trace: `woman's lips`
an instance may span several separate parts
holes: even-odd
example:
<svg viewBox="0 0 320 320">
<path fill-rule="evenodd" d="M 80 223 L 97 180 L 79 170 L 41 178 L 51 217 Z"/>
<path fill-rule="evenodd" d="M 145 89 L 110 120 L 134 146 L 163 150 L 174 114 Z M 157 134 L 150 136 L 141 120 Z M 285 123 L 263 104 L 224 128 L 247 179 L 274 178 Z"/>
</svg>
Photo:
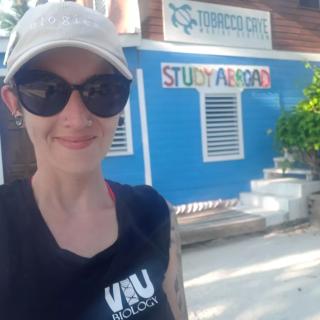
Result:
<svg viewBox="0 0 320 320">
<path fill-rule="evenodd" d="M 56 137 L 55 139 L 58 143 L 67 148 L 76 150 L 83 149 L 87 147 L 92 143 L 95 138 L 94 136 L 86 136 L 84 137 Z"/>
</svg>

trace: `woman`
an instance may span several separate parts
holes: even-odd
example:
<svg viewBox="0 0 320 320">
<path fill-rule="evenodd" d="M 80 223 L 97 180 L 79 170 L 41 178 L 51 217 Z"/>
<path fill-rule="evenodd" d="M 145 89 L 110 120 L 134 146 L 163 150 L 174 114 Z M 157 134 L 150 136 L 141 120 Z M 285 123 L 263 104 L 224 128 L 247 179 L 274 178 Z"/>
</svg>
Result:
<svg viewBox="0 0 320 320">
<path fill-rule="evenodd" d="M 129 70 L 113 25 L 102 15 L 71 2 L 44 4 L 28 11 L 18 24 L 10 38 L 6 56 L 7 74 L 0 95 L 14 117 L 18 126 L 24 124 L 34 147 L 37 163 L 37 171 L 31 179 L 19 181 L 0 189 L 0 319 L 79 319 L 88 320 L 111 319 L 115 320 L 134 319 L 187 320 L 182 282 L 179 247 L 176 237 L 174 215 L 170 215 L 166 202 L 153 188 L 145 186 L 133 187 L 103 180 L 100 163 L 110 146 L 119 118 L 128 98 L 132 76 Z"/>
</svg>

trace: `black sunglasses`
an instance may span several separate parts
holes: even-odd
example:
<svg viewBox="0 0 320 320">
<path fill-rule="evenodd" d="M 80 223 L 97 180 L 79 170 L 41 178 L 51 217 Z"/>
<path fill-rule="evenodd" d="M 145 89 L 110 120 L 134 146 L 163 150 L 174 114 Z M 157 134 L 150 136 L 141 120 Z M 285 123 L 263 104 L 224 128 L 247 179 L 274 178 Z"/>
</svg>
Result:
<svg viewBox="0 0 320 320">
<path fill-rule="evenodd" d="M 24 108 L 35 115 L 44 116 L 52 116 L 62 111 L 68 102 L 73 90 L 78 90 L 84 103 L 88 110 L 97 116 L 106 118 L 111 117 L 121 112 L 126 105 L 129 95 L 131 81 L 119 74 L 108 74 L 96 75 L 90 78 L 83 83 L 79 85 L 70 84 L 60 77 L 55 74 L 49 72 L 37 70 L 24 70 L 17 73 L 14 78 L 15 85 L 19 100 Z"/>
</svg>

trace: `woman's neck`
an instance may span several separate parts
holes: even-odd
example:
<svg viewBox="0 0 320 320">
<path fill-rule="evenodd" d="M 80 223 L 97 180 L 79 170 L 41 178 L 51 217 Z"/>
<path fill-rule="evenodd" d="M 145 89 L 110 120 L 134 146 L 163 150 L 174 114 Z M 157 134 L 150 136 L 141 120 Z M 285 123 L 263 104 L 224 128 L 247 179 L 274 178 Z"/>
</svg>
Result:
<svg viewBox="0 0 320 320">
<path fill-rule="evenodd" d="M 96 170 L 95 172 L 89 172 L 85 174 L 72 174 L 61 172 L 55 172 L 47 170 L 38 170 L 32 179 L 32 186 L 35 197 L 39 207 L 45 207 L 49 206 L 65 214 L 72 215 L 83 212 L 94 211 L 113 206 L 113 201 L 108 192 L 104 179 L 100 170 Z"/>
</svg>

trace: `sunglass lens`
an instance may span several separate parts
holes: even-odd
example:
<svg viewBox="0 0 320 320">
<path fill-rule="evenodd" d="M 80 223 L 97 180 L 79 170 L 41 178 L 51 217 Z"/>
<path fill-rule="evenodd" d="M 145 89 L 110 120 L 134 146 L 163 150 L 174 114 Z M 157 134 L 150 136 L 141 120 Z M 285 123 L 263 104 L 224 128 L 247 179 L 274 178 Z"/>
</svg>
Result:
<svg viewBox="0 0 320 320">
<path fill-rule="evenodd" d="M 126 104 L 128 99 L 130 86 L 130 81 L 120 75 L 110 74 L 112 75 L 105 75 L 97 76 L 91 79 L 83 86 L 82 93 L 82 97 L 89 110 L 96 115 L 102 117 L 111 117 L 117 114 L 122 111 Z"/>
<path fill-rule="evenodd" d="M 31 113 L 41 116 L 51 116 L 61 111 L 66 104 L 70 94 L 70 91 L 66 82 L 53 74 L 47 72 L 37 71 L 29 71 L 22 77 L 16 79 L 17 87 L 20 100 L 23 106 Z"/>
</svg>

